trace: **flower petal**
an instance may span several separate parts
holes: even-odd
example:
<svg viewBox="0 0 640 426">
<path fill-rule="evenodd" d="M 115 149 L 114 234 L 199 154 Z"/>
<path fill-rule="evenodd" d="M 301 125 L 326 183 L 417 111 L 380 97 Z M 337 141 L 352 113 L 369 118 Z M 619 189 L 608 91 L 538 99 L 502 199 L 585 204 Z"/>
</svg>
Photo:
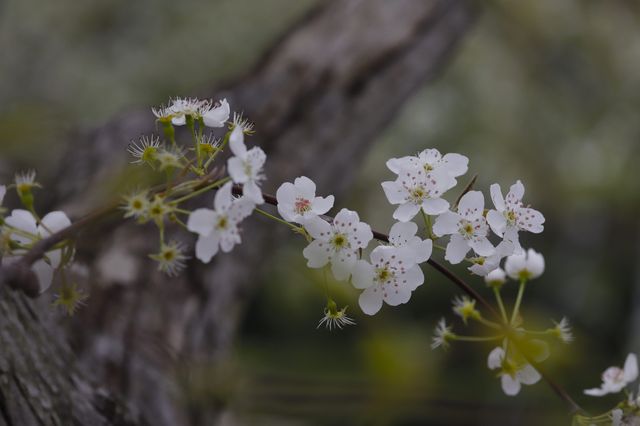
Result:
<svg viewBox="0 0 640 426">
<path fill-rule="evenodd" d="M 187 227 L 189 231 L 196 233 L 202 236 L 206 236 L 210 234 L 213 229 L 216 218 L 216 214 L 213 210 L 204 208 L 200 208 L 191 212 L 187 221 Z"/>
<path fill-rule="evenodd" d="M 490 185 L 490 191 L 491 197 L 495 207 L 499 212 L 503 212 L 506 208 L 505 203 L 500 186 L 498 183 Z"/>
<path fill-rule="evenodd" d="M 406 203 L 401 205 L 395 210 L 393 214 L 393 218 L 402 222 L 406 222 L 411 220 L 420 210 L 420 206 L 413 203 Z"/>
<path fill-rule="evenodd" d="M 502 374 L 501 379 L 502 388 L 505 394 L 509 396 L 514 396 L 518 394 L 520 390 L 521 386 L 519 381 L 508 374 Z"/>
<path fill-rule="evenodd" d="M 484 197 L 481 191 L 468 191 L 460 200 L 457 211 L 460 215 L 468 220 L 473 221 L 473 220 L 482 216 L 484 209 Z"/>
<path fill-rule="evenodd" d="M 244 142 L 244 134 L 241 126 L 235 126 L 229 138 L 229 145 L 230 149 L 235 156 L 239 157 L 244 159 L 246 155 L 247 150 L 246 146 Z"/>
<path fill-rule="evenodd" d="M 245 170 L 245 164 L 244 160 L 238 157 L 230 157 L 227 163 L 228 172 L 234 183 L 244 183 L 248 181 L 249 177 Z"/>
<path fill-rule="evenodd" d="M 443 156 L 442 160 L 447 170 L 450 175 L 455 177 L 460 176 L 464 174 L 468 171 L 468 167 L 469 159 L 465 156 L 460 154 L 454 153 L 449 153 Z"/>
<path fill-rule="evenodd" d="M 425 200 L 422 204 L 422 208 L 426 214 L 431 215 L 437 215 L 441 214 L 445 212 L 449 209 L 449 202 L 441 198 L 431 198 Z"/>
<path fill-rule="evenodd" d="M 204 263 L 209 263 L 213 256 L 218 253 L 219 246 L 219 242 L 220 238 L 219 234 L 214 232 L 207 236 L 200 235 L 197 241 L 195 249 L 196 257 Z"/>
<path fill-rule="evenodd" d="M 516 372 L 516 376 L 519 381 L 524 384 L 528 385 L 532 385 L 538 382 L 541 378 L 540 373 L 531 365 L 528 364 Z"/>
<path fill-rule="evenodd" d="M 326 197 L 317 197 L 313 198 L 311 208 L 312 212 L 317 215 L 321 215 L 326 213 L 333 207 L 335 199 L 333 195 L 330 195 Z"/>
<path fill-rule="evenodd" d="M 375 274 L 375 269 L 368 261 L 360 260 L 355 263 L 352 274 L 352 283 L 355 288 L 360 289 L 364 289 L 369 287 L 373 285 L 373 281 Z"/>
<path fill-rule="evenodd" d="M 305 228 L 310 235 L 315 239 L 324 241 L 328 241 L 330 237 L 331 233 L 331 226 L 328 222 L 318 217 L 313 218 L 305 222 Z"/>
<path fill-rule="evenodd" d="M 449 211 L 447 211 L 438 216 L 433 226 L 433 231 L 436 236 L 441 236 L 453 234 L 458 232 L 459 222 L 461 218 L 459 214 Z"/>
<path fill-rule="evenodd" d="M 489 369 L 496 369 L 501 367 L 505 354 L 504 350 L 500 347 L 495 347 L 490 353 L 488 357 L 487 364 Z"/>
<path fill-rule="evenodd" d="M 294 184 L 299 194 L 303 197 L 310 200 L 314 198 L 316 193 L 316 185 L 312 180 L 305 176 L 302 176 L 295 179 Z"/>
<path fill-rule="evenodd" d="M 636 355 L 631 352 L 627 357 L 625 361 L 624 368 L 624 380 L 628 383 L 632 382 L 636 380 L 638 376 L 638 363 Z"/>
<path fill-rule="evenodd" d="M 406 245 L 414 238 L 418 230 L 418 226 L 413 222 L 396 222 L 391 228 L 389 234 L 389 242 L 393 245 L 397 247 L 401 246 Z"/>
<path fill-rule="evenodd" d="M 359 305 L 364 313 L 368 315 L 373 315 L 377 313 L 381 308 L 383 303 L 382 292 L 378 286 L 373 286 L 366 289 L 360 294 L 359 299 Z"/>
<path fill-rule="evenodd" d="M 53 233 L 55 233 L 71 225 L 71 222 L 65 213 L 61 211 L 53 211 L 44 216 L 38 229 L 38 233 L 42 236 L 47 236 Z"/>
<path fill-rule="evenodd" d="M 205 126 L 218 128 L 223 127 L 225 123 L 228 119 L 230 115 L 230 107 L 226 99 L 223 99 L 219 105 L 210 109 L 202 116 Z"/>
<path fill-rule="evenodd" d="M 486 218 L 493 232 L 497 235 L 501 237 L 503 236 L 507 225 L 506 219 L 502 213 L 497 210 L 490 210 L 487 214 Z"/>
<path fill-rule="evenodd" d="M 329 261 L 330 255 L 330 251 L 328 243 L 319 240 L 315 240 L 308 244 L 303 251 L 303 256 L 308 260 L 307 266 L 311 268 L 319 268 L 325 266 Z"/>
<path fill-rule="evenodd" d="M 468 243 L 461 235 L 457 234 L 452 234 L 451 239 L 446 248 L 445 259 L 452 264 L 456 264 L 460 263 L 464 259 L 470 248 Z"/>
</svg>

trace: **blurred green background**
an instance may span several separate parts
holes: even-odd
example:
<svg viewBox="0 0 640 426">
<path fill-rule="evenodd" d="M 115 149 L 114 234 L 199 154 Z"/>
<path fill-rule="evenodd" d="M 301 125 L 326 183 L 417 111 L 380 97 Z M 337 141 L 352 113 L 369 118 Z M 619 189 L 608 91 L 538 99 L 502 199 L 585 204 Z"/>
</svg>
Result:
<svg viewBox="0 0 640 426">
<path fill-rule="evenodd" d="M 438 81 L 418 91 L 370 151 L 350 196 L 337 200 L 336 207 L 354 207 L 376 230 L 389 230 L 393 208 L 387 204 L 378 182 L 393 177 L 382 165 L 389 157 L 413 154 L 429 146 L 470 157 L 470 172 L 479 174 L 477 188 L 488 194 L 488 186 L 495 181 L 506 187 L 521 178 L 527 190 L 525 199 L 548 218 L 544 234 L 526 237 L 525 244 L 545 253 L 548 271 L 527 289 L 524 311 L 528 319 L 544 327 L 566 314 L 575 326 L 576 341 L 570 346 L 554 345 L 548 371 L 591 411 L 605 410 L 616 402 L 615 397 L 598 400 L 580 395 L 583 388 L 598 386 L 602 369 L 623 362 L 627 352 L 640 349 L 640 1 L 519 0 L 486 2 L 475 28 L 466 36 L 455 58 Z M 371 319 L 358 312 L 356 292 L 343 283 L 329 283 L 337 302 L 348 305 L 358 324 L 337 333 L 315 328 L 323 310 L 323 273 L 306 269 L 300 241 L 292 238 L 291 245 L 282 249 L 250 307 L 238 342 L 232 403 L 249 421 L 258 424 L 341 424 L 485 424 L 497 419 L 530 419 L 531 424 L 563 424 L 564 406 L 543 383 L 525 388 L 516 399 L 504 396 L 493 373 L 485 368 L 489 347 L 456 344 L 446 353 L 429 349 L 433 326 L 442 315 L 452 319 L 458 332 L 464 327 L 450 312 L 450 301 L 457 291 L 427 267 L 425 284 L 414 293 L 409 305 L 384 309 Z M 174 94 L 188 94 L 243 74 L 287 27 L 316 3 L 310 0 L 127 1 L 7 0 L 0 4 L 0 165 L 47 168 L 54 159 L 39 152 L 60 152 L 68 129 L 93 127 L 128 109 L 161 103 Z M 469 276 L 463 266 L 454 269 L 485 293 L 483 281 Z M 510 301 L 515 295 L 514 286 L 506 291 Z"/>
</svg>

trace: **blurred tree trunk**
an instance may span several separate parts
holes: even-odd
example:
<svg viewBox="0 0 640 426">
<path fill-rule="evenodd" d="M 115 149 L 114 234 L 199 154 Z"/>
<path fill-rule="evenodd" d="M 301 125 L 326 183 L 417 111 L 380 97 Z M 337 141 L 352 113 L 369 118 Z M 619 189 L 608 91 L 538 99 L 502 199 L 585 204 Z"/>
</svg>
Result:
<svg viewBox="0 0 640 426">
<path fill-rule="evenodd" d="M 259 284 L 260 270 L 286 235 L 255 217 L 248 220 L 243 231 L 244 243 L 228 255 L 219 255 L 210 266 L 193 261 L 181 277 L 169 280 L 157 273 L 145 254 L 157 250 L 152 228 L 124 224 L 117 219 L 81 236 L 79 259 L 90 265 L 91 297 L 88 307 L 79 312 L 70 326 L 64 329 L 47 320 L 46 308 L 2 288 L 0 327 L 0 425 L 47 424 L 66 424 L 77 402 L 106 423 L 124 424 L 130 417 L 110 395 L 120 395 L 152 425 L 212 424 L 224 414 L 233 394 L 232 369 L 226 367 L 239 321 L 253 289 Z M 280 39 L 251 73 L 225 88 L 204 92 L 226 98 L 256 124 L 258 133 L 249 140 L 265 149 L 268 155 L 266 191 L 272 191 L 282 182 L 304 174 L 315 180 L 323 193 L 341 194 L 350 184 L 372 141 L 386 126 L 409 96 L 423 84 L 435 78 L 476 16 L 473 0 L 347 0 L 322 3 Z M 130 139 L 153 130 L 153 115 L 146 109 L 128 112 L 91 132 L 77 134 L 69 148 L 68 162 L 61 167 L 49 202 L 76 215 L 101 202 L 106 193 L 95 189 L 121 172 L 126 164 L 125 147 Z M 46 399 L 53 408 L 43 415 L 35 404 Z M 106 415 L 97 401 L 111 401 Z M 107 391 L 97 391 L 88 380 L 101 384 Z M 81 424 L 102 424 L 97 421 L 75 421 Z M 44 377 L 39 366 L 46 366 Z"/>
</svg>

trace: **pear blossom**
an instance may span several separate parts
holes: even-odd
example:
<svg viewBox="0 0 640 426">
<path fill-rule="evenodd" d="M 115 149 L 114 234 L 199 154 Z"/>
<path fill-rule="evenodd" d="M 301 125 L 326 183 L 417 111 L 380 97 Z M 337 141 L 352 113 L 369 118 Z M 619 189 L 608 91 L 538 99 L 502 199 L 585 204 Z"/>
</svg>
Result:
<svg viewBox="0 0 640 426">
<path fill-rule="evenodd" d="M 437 215 L 445 212 L 449 207 L 449 203 L 440 197 L 446 188 L 446 182 L 439 175 L 432 173 L 427 173 L 422 169 L 402 169 L 396 181 L 386 181 L 381 184 L 388 200 L 393 205 L 399 205 L 393 213 L 393 218 L 402 222 L 410 221 L 422 209 L 426 214 L 433 215 Z"/>
<path fill-rule="evenodd" d="M 433 243 L 431 239 L 427 239 L 423 240 L 417 236 L 418 226 L 413 222 L 396 222 L 391 228 L 389 235 L 389 243 L 396 248 L 408 247 L 414 257 L 413 261 L 417 264 L 425 263 L 430 257 L 432 253 Z"/>
<path fill-rule="evenodd" d="M 445 349 L 449 347 L 449 341 L 455 339 L 455 335 L 452 330 L 452 327 L 447 325 L 445 319 L 441 318 L 438 323 L 434 331 L 434 335 L 432 339 L 431 348 L 432 350 L 442 346 Z"/>
<path fill-rule="evenodd" d="M 459 297 L 459 296 L 453 299 L 453 310 L 456 315 L 460 316 L 465 324 L 467 324 L 469 318 L 477 319 L 481 318 L 481 314 L 475 307 L 476 301 L 471 299 L 467 296 Z"/>
<path fill-rule="evenodd" d="M 498 267 L 492 271 L 487 274 L 484 278 L 486 284 L 490 287 L 501 287 L 506 281 L 506 274 L 503 269 Z"/>
<path fill-rule="evenodd" d="M 555 327 L 552 330 L 553 334 L 558 338 L 564 343 L 567 344 L 573 341 L 573 335 L 571 331 L 571 327 L 569 321 L 566 317 L 563 317 L 559 323 L 555 323 Z"/>
<path fill-rule="evenodd" d="M 138 164 L 147 163 L 151 165 L 156 158 L 156 155 L 161 146 L 159 137 L 154 135 L 148 136 L 144 135 L 140 137 L 139 142 L 131 141 L 127 149 L 130 155 L 134 157 L 133 164 Z"/>
<path fill-rule="evenodd" d="M 631 352 L 627 357 L 623 368 L 622 369 L 616 366 L 613 366 L 606 369 L 602 375 L 602 384 L 600 388 L 585 389 L 584 394 L 592 396 L 602 396 L 611 393 L 617 393 L 624 389 L 628 384 L 634 381 L 638 378 L 638 363 L 636 355 Z"/>
<path fill-rule="evenodd" d="M 415 257 L 408 247 L 399 248 L 384 246 L 378 246 L 370 254 L 371 263 L 364 260 L 359 260 L 354 267 L 352 281 L 355 288 L 364 289 L 359 298 L 359 304 L 364 313 L 368 315 L 373 315 L 381 309 L 383 301 L 392 306 L 407 303 L 413 290 L 424 283 L 424 276 L 420 268 L 414 261 Z"/>
<path fill-rule="evenodd" d="M 330 331 L 335 328 L 342 329 L 343 326 L 350 325 L 356 325 L 355 321 L 350 317 L 346 315 L 347 308 L 346 306 L 341 309 L 337 309 L 337 305 L 334 300 L 329 299 L 326 306 L 324 310 L 324 315 L 318 323 L 317 328 L 319 328 L 324 324 Z"/>
<path fill-rule="evenodd" d="M 496 246 L 493 254 L 487 257 L 480 256 L 469 259 L 474 263 L 467 269 L 472 273 L 481 276 L 486 276 L 500 266 L 500 263 L 503 258 L 513 253 L 514 249 L 513 243 L 503 240 Z"/>
<path fill-rule="evenodd" d="M 446 248 L 445 259 L 453 264 L 460 263 L 465 257 L 469 250 L 473 249 L 479 256 L 490 256 L 496 250 L 487 238 L 489 227 L 483 215 L 484 207 L 484 197 L 481 191 L 468 191 L 460 200 L 456 212 L 448 211 L 438 216 L 433 227 L 433 231 L 436 236 L 452 235 Z"/>
<path fill-rule="evenodd" d="M 168 243 L 162 243 L 159 253 L 150 255 L 150 258 L 158 262 L 158 270 L 165 273 L 170 276 L 176 276 L 186 265 L 186 260 L 189 258 L 184 254 L 185 248 L 183 244 L 175 241 Z"/>
<path fill-rule="evenodd" d="M 514 244 L 515 252 L 521 252 L 522 250 L 519 240 L 518 232 L 522 230 L 534 233 L 541 233 L 544 228 L 543 224 L 545 220 L 544 216 L 538 211 L 528 207 L 524 207 L 522 200 L 525 190 L 523 185 L 519 179 L 515 184 L 511 186 L 510 191 L 504 199 L 499 183 L 490 186 L 491 195 L 495 208 L 487 213 L 487 220 L 493 232 Z"/>
<path fill-rule="evenodd" d="M 196 98 L 183 98 L 177 97 L 171 101 L 170 105 L 165 112 L 170 114 L 172 124 L 176 126 L 181 126 L 186 124 L 186 116 L 190 116 L 198 119 L 201 115 L 201 110 L 207 107 L 208 102 L 200 100 Z M 156 117 L 161 118 L 156 112 L 157 110 L 152 110 L 156 116 Z"/>
<path fill-rule="evenodd" d="M 330 262 L 333 275 L 337 280 L 344 280 L 348 279 L 358 258 L 358 251 L 365 248 L 373 238 L 373 234 L 369 225 L 360 221 L 357 213 L 347 209 L 342 209 L 335 217 L 331 224 L 319 217 L 308 220 L 305 224 L 305 229 L 314 239 L 303 251 L 303 255 L 307 259 L 309 268 L 321 268 Z"/>
<path fill-rule="evenodd" d="M 242 113 L 234 112 L 233 123 L 233 127 L 240 127 L 244 134 L 252 134 L 254 127 L 254 123 L 245 118 Z"/>
<path fill-rule="evenodd" d="M 235 199 L 232 194 L 232 183 L 228 182 L 219 189 L 214 198 L 214 210 L 206 208 L 201 208 L 193 211 L 189 216 L 187 223 L 188 230 L 199 235 L 196 245 L 196 258 L 207 264 L 220 249 L 224 252 L 230 252 L 236 244 L 241 242 L 238 226 L 243 219 L 250 215 L 254 207 L 253 203 L 245 198 Z"/>
<path fill-rule="evenodd" d="M 326 197 L 316 197 L 316 185 L 312 180 L 304 176 L 295 179 L 294 183 L 286 182 L 279 187 L 276 193 L 278 211 L 281 217 L 288 221 L 303 224 L 310 219 L 326 213 L 333 207 L 334 201 L 334 196 L 330 195 Z"/>
<path fill-rule="evenodd" d="M 138 219 L 144 218 L 147 214 L 150 204 L 147 191 L 140 191 L 134 192 L 124 197 L 124 203 L 121 208 L 125 211 L 124 218 L 132 217 Z"/>
<path fill-rule="evenodd" d="M 447 178 L 447 182 L 444 188 L 449 189 L 456 185 L 456 177 L 460 176 L 466 173 L 468 169 L 468 158 L 462 155 L 455 153 L 448 153 L 443 156 L 437 149 L 425 149 L 416 156 L 408 156 L 400 158 L 393 158 L 387 161 L 386 165 L 393 173 L 400 174 L 403 169 L 421 169 L 428 173 L 435 171 L 440 173 Z"/>
<path fill-rule="evenodd" d="M 223 127 L 229 118 L 230 114 L 230 108 L 229 104 L 225 98 L 216 104 L 209 102 L 200 107 L 199 112 L 202 118 L 204 125 L 208 127 L 212 127 L 216 128 Z"/>
<path fill-rule="evenodd" d="M 35 170 L 29 170 L 17 173 L 16 173 L 14 177 L 16 188 L 19 194 L 28 191 L 35 186 L 41 186 L 35 181 L 36 177 L 36 173 Z"/>
<path fill-rule="evenodd" d="M 244 142 L 244 132 L 240 126 L 236 126 L 231 133 L 229 140 L 229 145 L 234 156 L 228 160 L 228 171 L 234 183 L 243 184 L 243 195 L 258 205 L 264 203 L 264 200 L 259 185 L 261 181 L 265 179 L 263 172 L 264 164 L 266 160 L 266 155 L 262 149 L 258 147 L 253 147 L 248 151 Z"/>
<path fill-rule="evenodd" d="M 23 245 L 29 245 L 39 240 L 47 237 L 71 225 L 71 222 L 64 212 L 60 211 L 51 212 L 44 216 L 39 224 L 32 213 L 26 210 L 17 209 L 12 211 L 10 216 L 6 217 L 4 221 L 8 238 L 17 243 Z M 37 261 L 31 266 L 38 279 L 40 286 L 40 292 L 47 290 L 51 284 L 53 277 L 53 271 L 61 266 L 62 258 L 62 249 L 56 249 L 48 251 L 45 255 L 45 258 Z M 25 250 L 19 249 L 13 251 L 11 256 L 3 257 L 2 262 L 8 264 L 18 261 L 21 255 L 24 254 Z"/>
<path fill-rule="evenodd" d="M 539 253 L 530 248 L 526 253 L 510 255 L 505 262 L 505 270 L 508 276 L 515 280 L 529 280 L 537 278 L 544 272 L 545 266 L 544 257 Z"/>
<path fill-rule="evenodd" d="M 528 385 L 532 385 L 536 383 L 541 379 L 541 375 L 535 368 L 525 361 L 518 362 L 511 357 L 507 357 L 505 351 L 502 347 L 497 347 L 490 352 L 488 359 L 488 369 L 500 369 L 501 385 L 505 394 L 509 396 L 514 396 L 518 394 L 522 384 Z"/>
</svg>

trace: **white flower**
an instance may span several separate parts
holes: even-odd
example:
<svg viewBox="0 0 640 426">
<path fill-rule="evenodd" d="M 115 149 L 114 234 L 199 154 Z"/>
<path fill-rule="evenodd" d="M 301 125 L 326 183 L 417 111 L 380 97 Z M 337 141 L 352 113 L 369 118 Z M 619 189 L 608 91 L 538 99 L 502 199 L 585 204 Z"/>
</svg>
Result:
<svg viewBox="0 0 640 426">
<path fill-rule="evenodd" d="M 124 203 L 122 208 L 125 212 L 124 218 L 132 217 L 137 219 L 146 216 L 147 213 L 150 206 L 150 201 L 149 201 L 147 192 L 146 190 L 132 193 L 124 197 Z"/>
<path fill-rule="evenodd" d="M 241 126 L 236 126 L 232 132 L 229 139 L 229 145 L 234 156 L 228 160 L 228 168 L 229 174 L 234 182 L 243 184 L 243 194 L 257 205 L 265 203 L 260 189 L 259 184 L 264 178 L 263 169 L 266 159 L 266 155 L 262 149 L 258 147 L 253 147 L 248 151 L 244 142 L 244 134 Z"/>
<path fill-rule="evenodd" d="M 522 384 L 529 385 L 533 385 L 541 379 L 541 376 L 536 369 L 526 362 L 518 362 L 506 356 L 504 349 L 500 346 L 491 351 L 488 357 L 488 369 L 501 369 L 500 373 L 502 389 L 506 395 L 513 396 L 518 394 Z"/>
<path fill-rule="evenodd" d="M 486 284 L 491 287 L 499 287 L 503 285 L 506 281 L 506 274 L 504 270 L 498 267 L 492 271 L 487 274 L 484 278 Z"/>
<path fill-rule="evenodd" d="M 295 179 L 294 183 L 286 182 L 279 187 L 276 193 L 278 211 L 281 217 L 288 221 L 303 224 L 310 219 L 326 213 L 333 207 L 334 199 L 333 195 L 326 197 L 316 197 L 316 185 L 312 180 L 303 176 Z"/>
<path fill-rule="evenodd" d="M 476 301 L 471 299 L 467 296 L 459 297 L 459 296 L 453 299 L 453 309 L 454 313 L 461 317 L 466 325 L 469 318 L 476 319 L 481 318 L 481 314 L 475 307 Z"/>
<path fill-rule="evenodd" d="M 396 222 L 392 227 L 389 234 L 389 243 L 396 248 L 408 247 L 413 255 L 415 264 L 425 263 L 430 258 L 432 251 L 433 243 L 431 239 L 422 240 L 420 237 L 416 236 L 419 227 L 413 222 Z"/>
<path fill-rule="evenodd" d="M 332 300 L 329 300 L 324 310 L 324 315 L 319 322 L 317 328 L 319 328 L 324 324 L 330 331 L 335 328 L 342 329 L 343 326 L 356 324 L 354 320 L 346 315 L 347 307 L 338 310 L 336 303 Z"/>
<path fill-rule="evenodd" d="M 39 185 L 35 182 L 36 174 L 35 170 L 27 170 L 27 171 L 16 173 L 14 177 L 15 184 L 19 192 L 22 192 L 28 190 L 33 187 Z"/>
<path fill-rule="evenodd" d="M 150 255 L 151 259 L 155 260 L 159 263 L 158 270 L 170 276 L 176 276 L 186 265 L 185 261 L 189 258 L 184 253 L 184 245 L 175 241 L 173 241 L 167 244 L 163 243 L 161 246 L 159 253 Z"/>
<path fill-rule="evenodd" d="M 170 106 L 163 111 L 159 110 L 152 110 L 158 119 L 162 119 L 164 117 L 157 115 L 162 113 L 170 115 L 171 123 L 176 126 L 186 125 L 186 116 L 190 116 L 196 119 L 202 117 L 202 110 L 208 110 L 210 106 L 209 101 L 204 100 L 200 100 L 196 98 L 183 98 L 177 97 L 171 101 Z"/>
<path fill-rule="evenodd" d="M 525 190 L 523 184 L 518 180 L 515 184 L 511 186 L 510 191 L 504 199 L 499 184 L 493 184 L 490 188 L 492 199 L 496 209 L 490 210 L 487 214 L 487 220 L 492 229 L 496 234 L 513 243 L 516 252 L 521 252 L 521 247 L 519 242 L 518 231 L 523 230 L 535 233 L 541 233 L 544 229 L 543 224 L 545 220 L 544 216 L 536 210 L 523 206 L 522 198 Z"/>
<path fill-rule="evenodd" d="M 200 108 L 199 112 L 204 122 L 205 126 L 218 128 L 224 126 L 230 115 L 230 107 L 226 99 L 224 99 L 218 103 L 214 105 L 210 102 L 205 104 Z"/>
<path fill-rule="evenodd" d="M 448 181 L 445 185 L 446 190 L 456 185 L 456 177 L 460 176 L 466 173 L 468 169 L 468 158 L 462 155 L 454 153 L 445 154 L 443 157 L 437 149 L 425 149 L 416 156 L 408 156 L 400 158 L 393 158 L 387 161 L 386 165 L 394 173 L 399 174 L 404 169 L 423 169 L 426 173 L 435 172 L 445 172 L 441 174 L 446 176 Z"/>
<path fill-rule="evenodd" d="M 196 258 L 207 264 L 220 248 L 224 252 L 230 252 L 235 245 L 241 242 L 238 225 L 243 219 L 250 215 L 253 210 L 254 206 L 250 201 L 244 198 L 234 199 L 232 195 L 232 183 L 228 181 L 216 194 L 214 200 L 214 210 L 203 208 L 197 209 L 190 214 L 187 223 L 187 229 L 199 235 L 196 245 Z"/>
<path fill-rule="evenodd" d="M 8 237 L 15 242 L 22 245 L 29 245 L 39 240 L 47 237 L 71 225 L 71 222 L 64 212 L 58 211 L 51 212 L 44 216 L 39 225 L 32 213 L 26 210 L 17 209 L 12 211 L 10 216 L 4 219 L 6 224 Z M 51 284 L 53 277 L 53 270 L 60 266 L 62 259 L 62 249 L 56 249 L 48 251 L 45 255 L 45 258 L 37 261 L 32 265 L 32 269 L 38 278 L 40 286 L 40 292 L 47 290 Z M 13 252 L 13 256 L 3 258 L 3 262 L 13 263 L 18 260 L 20 256 L 26 252 L 26 249 L 18 249 Z"/>
<path fill-rule="evenodd" d="M 493 255 L 486 257 L 481 256 L 470 259 L 474 263 L 467 269 L 478 276 L 485 276 L 497 268 L 499 268 L 501 260 L 508 255 L 513 253 L 514 249 L 512 243 L 503 240 L 496 246 Z"/>
<path fill-rule="evenodd" d="M 394 181 L 381 182 L 382 187 L 389 202 L 393 205 L 399 205 L 393 214 L 394 219 L 404 222 L 411 220 L 421 209 L 427 214 L 432 215 L 440 214 L 446 211 L 449 207 L 449 203 L 440 197 L 446 188 L 447 180 L 439 178 L 442 176 L 447 177 L 447 175 L 437 175 L 433 173 L 428 173 L 421 169 L 404 169 L 400 171 L 398 178 Z"/>
<path fill-rule="evenodd" d="M 414 255 L 408 247 L 398 248 L 386 246 L 378 246 L 371 253 L 370 257 L 371 263 L 364 260 L 359 260 L 354 267 L 352 281 L 355 288 L 365 289 L 359 298 L 359 304 L 364 313 L 368 315 L 373 315 L 381 309 L 383 301 L 392 306 L 396 306 L 408 302 L 413 291 L 424 282 L 424 276 L 419 266 L 415 264 Z"/>
<path fill-rule="evenodd" d="M 571 331 L 571 327 L 569 321 L 566 317 L 563 317 L 559 323 L 556 323 L 555 329 L 552 329 L 555 336 L 559 338 L 563 343 L 567 344 L 573 341 L 573 335 Z"/>
<path fill-rule="evenodd" d="M 607 368 L 602 375 L 602 384 L 600 388 L 585 389 L 584 394 L 592 396 L 602 396 L 611 393 L 615 393 L 619 392 L 629 384 L 637 379 L 638 375 L 638 364 L 636 354 L 630 353 L 625 360 L 624 369 L 614 366 Z"/>
<path fill-rule="evenodd" d="M 163 171 L 169 169 L 176 168 L 180 168 L 183 166 L 182 159 L 184 157 L 184 153 L 181 148 L 176 146 L 168 149 L 162 149 L 155 153 L 155 158 L 158 162 L 160 170 Z"/>
<path fill-rule="evenodd" d="M 251 134 L 253 133 L 254 125 L 252 122 L 247 119 L 243 117 L 242 113 L 240 113 L 234 112 L 233 123 L 234 128 L 239 126 L 242 130 L 244 134 Z"/>
<path fill-rule="evenodd" d="M 134 157 L 134 161 L 131 163 L 138 164 L 145 163 L 152 164 L 152 161 L 156 159 L 156 155 L 160 146 L 160 141 L 158 137 L 154 135 L 149 136 L 141 136 L 138 143 L 131 141 L 127 149 L 128 152 Z"/>
<path fill-rule="evenodd" d="M 435 349 L 439 347 L 442 347 L 446 349 L 449 345 L 449 340 L 453 340 L 455 338 L 455 334 L 452 331 L 452 327 L 447 326 L 446 322 L 443 317 L 438 323 L 434 331 L 434 335 L 432 339 L 431 348 Z"/>
<path fill-rule="evenodd" d="M 526 253 L 510 255 L 505 262 L 505 269 L 508 276 L 515 280 L 529 280 L 537 278 L 544 272 L 545 266 L 544 257 L 539 253 L 530 248 Z"/>
<path fill-rule="evenodd" d="M 487 238 L 489 227 L 483 215 L 484 209 L 484 197 L 480 191 L 470 191 L 461 198 L 456 212 L 448 211 L 438 216 L 433 227 L 433 231 L 437 236 L 452 235 L 446 249 L 445 259 L 453 264 L 460 263 L 471 248 L 480 256 L 490 256 L 496 250 Z"/>
<path fill-rule="evenodd" d="M 335 217 L 331 224 L 318 217 L 307 221 L 305 228 L 314 239 L 303 251 L 303 255 L 308 261 L 308 266 L 312 268 L 320 268 L 331 262 L 332 273 L 337 280 L 347 280 L 358 258 L 358 249 L 364 249 L 373 238 L 373 234 L 369 225 L 360 221 L 357 213 L 347 209 L 342 209 Z"/>
</svg>

